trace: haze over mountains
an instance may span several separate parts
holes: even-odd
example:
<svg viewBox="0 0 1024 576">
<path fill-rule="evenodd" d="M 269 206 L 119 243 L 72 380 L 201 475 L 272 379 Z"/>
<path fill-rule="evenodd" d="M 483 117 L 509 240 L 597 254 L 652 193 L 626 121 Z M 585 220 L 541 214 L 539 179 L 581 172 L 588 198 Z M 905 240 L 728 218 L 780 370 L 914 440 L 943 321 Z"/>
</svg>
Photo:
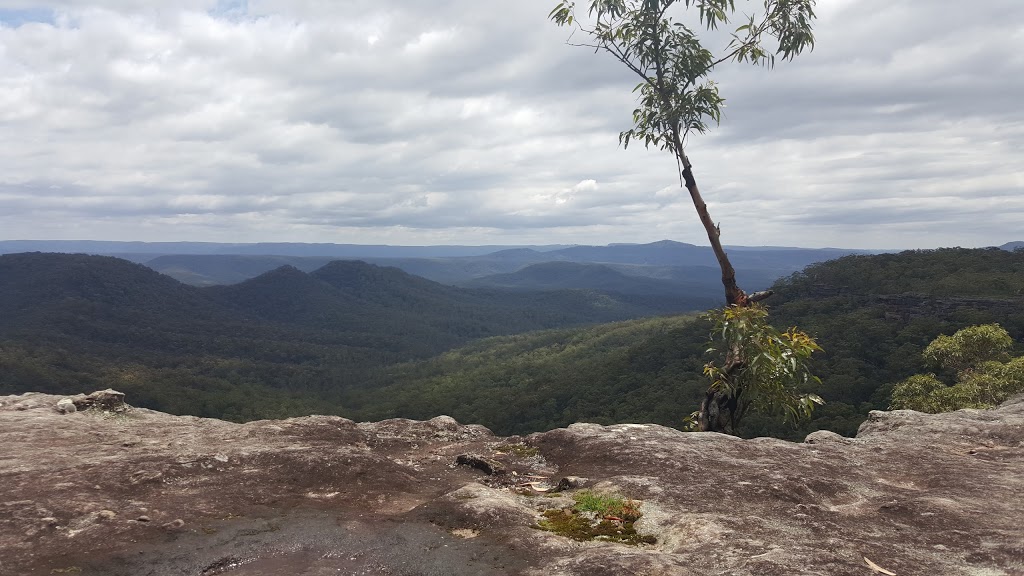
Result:
<svg viewBox="0 0 1024 576">
<path fill-rule="evenodd" d="M 323 330 L 335 337 L 362 342 L 357 338 L 378 333 L 392 341 L 421 337 L 431 348 L 443 348 L 454 341 L 533 329 L 699 309 L 710 302 L 682 294 L 653 301 L 592 291 L 570 290 L 535 292 L 510 292 L 447 286 L 394 269 L 358 261 L 334 260 L 308 274 L 288 264 L 237 284 L 204 288 L 188 286 L 141 265 L 113 257 L 36 253 L 0 255 L 0 334 L 31 329 L 87 312 L 98 324 L 86 329 L 93 330 L 107 322 L 125 324 L 124 329 L 174 332 L 173 325 L 194 323 L 242 326 L 255 320 L 305 329 Z"/>
<path fill-rule="evenodd" d="M 665 240 L 647 244 L 611 244 L 607 246 L 427 246 L 421 247 L 275 243 L 249 244 L 34 241 L 0 241 L 0 253 L 35 251 L 52 252 L 77 252 L 114 255 L 140 263 L 189 285 L 206 286 L 238 283 L 286 265 L 310 273 L 335 259 L 352 259 L 392 267 L 439 283 L 456 286 L 507 288 L 521 290 L 589 289 L 655 296 L 674 293 L 702 299 L 721 299 L 720 272 L 711 248 Z M 814 263 L 864 251 L 855 250 L 728 246 L 732 262 L 748 290 L 766 289 L 773 281 Z"/>
</svg>

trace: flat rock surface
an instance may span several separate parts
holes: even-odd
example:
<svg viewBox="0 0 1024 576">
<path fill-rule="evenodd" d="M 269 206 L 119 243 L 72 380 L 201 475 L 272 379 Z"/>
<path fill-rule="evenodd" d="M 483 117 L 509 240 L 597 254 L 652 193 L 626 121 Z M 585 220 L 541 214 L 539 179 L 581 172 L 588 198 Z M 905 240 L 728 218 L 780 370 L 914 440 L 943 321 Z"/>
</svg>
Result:
<svg viewBox="0 0 1024 576">
<path fill-rule="evenodd" d="M 772 439 L 743 440 L 711 433 L 685 433 L 654 425 L 576 425 L 526 437 L 498 438 L 482 427 L 461 425 L 446 416 L 423 422 L 400 420 L 357 424 L 342 418 L 318 416 L 241 424 L 164 414 L 132 407 L 118 414 L 90 408 L 61 414 L 57 395 L 0 396 L 0 575 L 372 575 L 750 575 L 1024 575 L 1024 397 L 993 410 L 930 415 L 907 411 L 873 413 L 854 440 L 818 432 L 801 445 Z M 579 542 L 534 528 L 544 510 L 572 505 L 570 494 L 547 491 L 565 477 L 580 477 L 590 489 L 614 492 L 641 502 L 638 532 L 656 537 L 656 543 L 631 546 L 607 542 Z"/>
</svg>

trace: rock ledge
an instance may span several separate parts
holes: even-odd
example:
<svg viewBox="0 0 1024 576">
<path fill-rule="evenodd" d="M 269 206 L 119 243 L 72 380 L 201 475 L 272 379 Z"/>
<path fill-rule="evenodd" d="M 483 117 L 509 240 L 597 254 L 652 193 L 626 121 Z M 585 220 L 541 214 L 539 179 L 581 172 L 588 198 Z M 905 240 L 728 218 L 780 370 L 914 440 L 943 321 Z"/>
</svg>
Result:
<svg viewBox="0 0 1024 576">
<path fill-rule="evenodd" d="M 357 424 L 345 418 L 317 416 L 242 424 L 165 414 L 127 406 L 119 392 L 105 391 L 66 399 L 37 393 L 0 398 L 0 574 L 163 575 L 377 574 L 670 575 L 872 575 L 883 569 L 898 575 L 1014 576 L 1024 574 L 1024 397 L 992 410 L 930 415 L 907 411 L 875 412 L 854 439 L 818 432 L 801 445 L 772 439 L 745 441 L 716 434 L 686 433 L 655 425 L 577 425 L 525 437 L 497 438 L 482 426 L 462 425 L 447 416 L 421 422 L 401 419 Z M 576 542 L 533 528 L 544 510 L 570 505 L 572 492 L 585 484 L 589 489 L 616 493 L 642 502 L 637 531 L 654 536 L 656 543 L 630 546 L 604 542 Z"/>
</svg>

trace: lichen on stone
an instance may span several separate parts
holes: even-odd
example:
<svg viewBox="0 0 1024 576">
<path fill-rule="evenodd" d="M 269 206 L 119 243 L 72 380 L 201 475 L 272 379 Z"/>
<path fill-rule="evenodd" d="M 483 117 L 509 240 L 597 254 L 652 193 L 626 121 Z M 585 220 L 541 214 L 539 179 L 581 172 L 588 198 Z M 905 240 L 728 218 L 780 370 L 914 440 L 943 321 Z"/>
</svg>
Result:
<svg viewBox="0 0 1024 576">
<path fill-rule="evenodd" d="M 539 450 L 538 448 L 521 443 L 506 443 L 495 447 L 495 452 L 511 454 L 521 458 L 531 457 L 539 455 Z"/>
</svg>

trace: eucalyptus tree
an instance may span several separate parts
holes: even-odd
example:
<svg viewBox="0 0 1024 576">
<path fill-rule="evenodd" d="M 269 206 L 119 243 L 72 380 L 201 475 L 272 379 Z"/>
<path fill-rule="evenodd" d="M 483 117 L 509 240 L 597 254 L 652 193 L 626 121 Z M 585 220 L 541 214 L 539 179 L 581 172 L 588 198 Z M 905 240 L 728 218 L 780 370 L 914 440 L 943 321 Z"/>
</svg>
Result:
<svg viewBox="0 0 1024 576">
<path fill-rule="evenodd" d="M 727 307 L 746 308 L 771 295 L 771 291 L 748 294 L 738 286 L 735 272 L 720 241 L 721 230 L 712 218 L 698 188 L 686 147 L 690 133 L 703 133 L 720 121 L 724 100 L 711 74 L 721 65 L 731 62 L 773 67 L 777 60 L 790 60 L 813 46 L 814 0 L 766 0 L 729 33 L 725 46 L 715 53 L 701 41 L 695 29 L 711 32 L 727 27 L 737 15 L 735 0 L 589 0 L 585 17 L 578 17 L 575 0 L 563 0 L 548 14 L 551 21 L 583 34 L 587 39 L 568 42 L 606 53 L 620 62 L 640 79 L 634 90 L 638 97 L 632 128 L 619 133 L 619 142 L 626 148 L 632 141 L 666 151 L 674 155 L 681 184 L 687 189 L 721 269 Z M 698 414 L 699 429 L 731 432 L 747 407 L 744 393 L 750 388 L 740 375 L 750 373 L 750 359 L 744 357 L 745 346 L 733 343 L 726 347 L 723 367 L 711 369 L 712 384 Z M 781 348 L 775 365 L 791 371 L 793 376 L 804 373 L 802 365 L 791 369 L 791 360 L 803 358 L 796 350 Z M 788 389 L 789 395 L 778 400 L 804 406 L 816 398 L 794 394 Z M 754 315 L 745 319 L 767 324 L 766 315 Z M 737 321 L 724 315 L 719 319 L 727 323 Z"/>
<path fill-rule="evenodd" d="M 1013 395 L 1024 392 L 1024 356 L 1015 358 L 1010 356 L 1014 341 L 1007 331 L 997 323 L 967 327 L 958 331 L 951 336 L 940 335 L 927 346 L 922 355 L 927 365 L 939 372 L 943 379 L 934 373 L 916 374 L 896 384 L 891 397 L 891 409 L 910 409 L 932 413 L 951 411 L 966 408 L 990 408 L 1003 402 Z"/>
</svg>

